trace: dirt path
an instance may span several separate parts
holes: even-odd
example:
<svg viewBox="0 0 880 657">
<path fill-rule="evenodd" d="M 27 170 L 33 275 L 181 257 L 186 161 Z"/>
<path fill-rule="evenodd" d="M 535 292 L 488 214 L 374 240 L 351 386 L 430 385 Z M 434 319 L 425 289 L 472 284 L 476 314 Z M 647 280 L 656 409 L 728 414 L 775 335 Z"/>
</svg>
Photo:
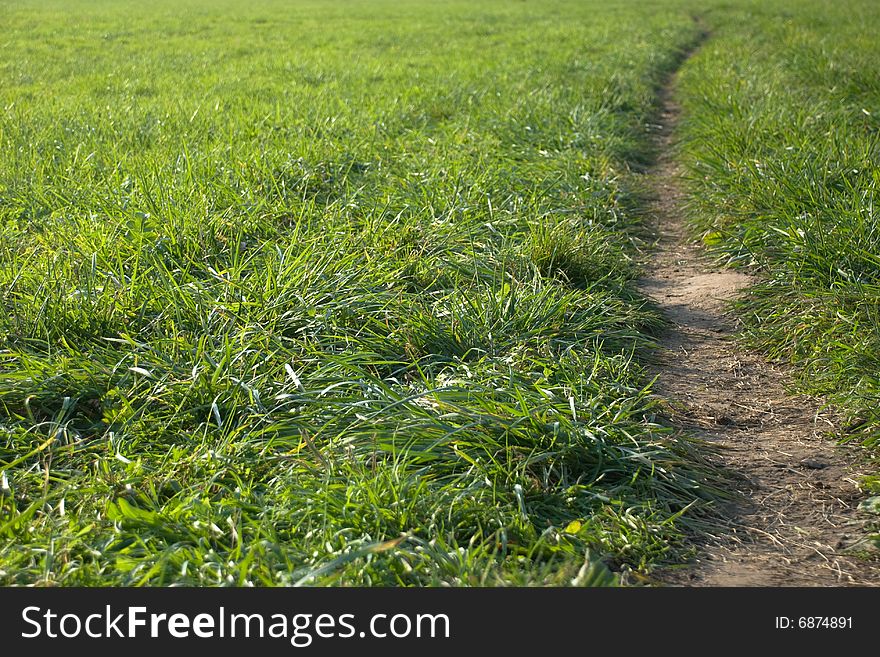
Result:
<svg viewBox="0 0 880 657">
<path fill-rule="evenodd" d="M 691 565 L 658 573 L 659 583 L 692 586 L 806 586 L 880 584 L 880 564 L 849 556 L 859 550 L 865 516 L 858 509 L 858 448 L 838 448 L 825 433 L 835 429 L 832 420 L 820 411 L 818 401 L 786 393 L 784 373 L 736 345 L 731 339 L 737 327 L 726 306 L 751 280 L 742 273 L 713 267 L 688 236 L 683 220 L 680 173 L 669 152 L 680 111 L 673 99 L 674 78 L 661 94 L 663 111 L 655 128 L 659 159 L 646 175 L 654 195 L 649 214 L 657 241 L 639 288 L 655 300 L 672 324 L 661 338 L 661 350 L 653 367 L 659 376 L 656 391 L 668 401 L 668 416 L 674 426 L 717 446 L 720 463 L 736 475 L 730 485 L 740 494 L 722 510 L 713 536 L 694 537 L 697 556 Z"/>
</svg>

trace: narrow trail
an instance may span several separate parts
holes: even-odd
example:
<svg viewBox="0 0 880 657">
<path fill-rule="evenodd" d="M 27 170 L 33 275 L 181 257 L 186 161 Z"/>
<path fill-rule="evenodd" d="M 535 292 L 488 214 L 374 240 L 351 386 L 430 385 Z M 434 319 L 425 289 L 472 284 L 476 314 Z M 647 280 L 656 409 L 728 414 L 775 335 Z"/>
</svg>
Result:
<svg viewBox="0 0 880 657">
<path fill-rule="evenodd" d="M 661 347 L 652 368 L 659 377 L 655 390 L 667 403 L 667 416 L 674 427 L 717 447 L 716 461 L 732 474 L 733 499 L 718 510 L 717 531 L 692 539 L 697 555 L 692 563 L 656 574 L 660 584 L 691 586 L 828 586 L 880 584 L 880 564 L 853 557 L 859 551 L 865 519 L 856 507 L 861 496 L 856 484 L 860 477 L 858 448 L 838 447 L 828 433 L 834 431 L 834 420 L 821 410 L 817 400 L 786 393 L 785 373 L 732 342 L 738 326 L 727 306 L 752 280 L 742 272 L 714 267 L 688 235 L 682 212 L 681 172 L 671 154 L 673 134 L 681 112 L 674 98 L 675 76 L 661 92 L 662 112 L 654 129 L 658 158 L 645 176 L 653 197 L 649 207 L 650 226 L 657 240 L 638 287 L 660 307 L 672 326 L 659 338 Z"/>
</svg>

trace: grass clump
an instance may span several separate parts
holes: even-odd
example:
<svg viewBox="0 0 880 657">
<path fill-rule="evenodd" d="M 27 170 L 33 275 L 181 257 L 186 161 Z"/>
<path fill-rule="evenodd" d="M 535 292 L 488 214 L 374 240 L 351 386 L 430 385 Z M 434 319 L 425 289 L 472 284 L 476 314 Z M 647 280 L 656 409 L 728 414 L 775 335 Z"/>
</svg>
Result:
<svg viewBox="0 0 880 657">
<path fill-rule="evenodd" d="M 620 290 L 633 278 L 634 268 L 628 260 L 621 260 L 621 254 L 626 254 L 626 250 L 620 242 L 619 234 L 597 226 L 564 220 L 554 221 L 546 218 L 532 225 L 530 244 L 530 258 L 544 277 L 557 278 L 575 288 L 589 289 L 595 286 L 606 286 Z"/>
</svg>

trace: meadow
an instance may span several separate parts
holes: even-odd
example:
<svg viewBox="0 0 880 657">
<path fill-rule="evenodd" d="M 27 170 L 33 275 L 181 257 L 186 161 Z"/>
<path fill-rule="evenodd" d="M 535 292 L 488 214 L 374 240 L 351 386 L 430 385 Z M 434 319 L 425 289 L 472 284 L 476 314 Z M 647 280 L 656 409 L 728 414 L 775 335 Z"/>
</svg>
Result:
<svg viewBox="0 0 880 657">
<path fill-rule="evenodd" d="M 747 322 L 748 342 L 781 362 L 793 364 L 801 390 L 823 396 L 846 416 L 844 438 L 876 445 L 880 436 L 880 231 L 875 203 L 880 180 L 880 43 L 866 27 L 880 23 L 880 7 L 874 3 L 845 3 L 831 11 L 826 3 L 807 1 L 781 12 L 778 3 L 747 5 L 749 23 L 717 11 L 717 37 L 683 71 L 681 92 L 688 118 L 683 127 L 684 157 L 691 167 L 692 217 L 705 242 L 723 259 L 760 273 L 762 280 L 741 303 L 741 315 Z"/>
<path fill-rule="evenodd" d="M 683 534 L 697 532 L 723 490 L 696 443 L 666 426 L 644 365 L 664 318 L 633 288 L 646 243 L 641 173 L 653 157 L 650 135 L 659 89 L 707 29 L 711 38 L 683 70 L 684 158 L 692 167 L 694 221 L 712 249 L 768 275 L 746 303 L 754 345 L 801 366 L 805 382 L 858 414 L 877 407 L 877 233 L 872 194 L 877 185 L 878 45 L 862 27 L 880 20 L 867 1 L 829 12 L 819 2 L 780 18 L 794 3 L 588 2 L 229 0 L 0 2 L 0 585 L 599 585 L 636 582 L 658 565 L 684 559 Z"/>
</svg>

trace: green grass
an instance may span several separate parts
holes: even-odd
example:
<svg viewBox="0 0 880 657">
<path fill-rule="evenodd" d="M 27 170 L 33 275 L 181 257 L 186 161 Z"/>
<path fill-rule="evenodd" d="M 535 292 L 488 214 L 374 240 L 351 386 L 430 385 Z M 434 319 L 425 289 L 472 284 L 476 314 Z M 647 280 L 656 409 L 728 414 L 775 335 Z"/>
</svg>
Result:
<svg viewBox="0 0 880 657">
<path fill-rule="evenodd" d="M 741 304 L 749 342 L 780 360 L 794 364 L 798 383 L 803 390 L 822 395 L 846 415 L 844 436 L 876 446 L 880 437 L 880 228 L 876 206 L 880 174 L 880 40 L 876 39 L 880 8 L 875 2 L 852 0 L 844 2 L 748 2 L 707 13 L 714 37 L 683 71 L 681 91 L 687 118 L 684 128 L 686 158 L 692 169 L 693 215 L 708 244 L 731 261 L 755 269 L 762 281 Z"/>
<path fill-rule="evenodd" d="M 545 2 L 233 0 L 0 2 L 0 585 L 607 585 L 681 558 L 682 534 L 698 530 L 719 491 L 696 446 L 663 426 L 641 360 L 662 320 L 634 290 L 643 169 L 652 157 L 649 134 L 660 86 L 706 28 L 712 38 L 683 72 L 685 157 L 693 167 L 693 207 L 709 243 L 733 260 L 758 267 L 766 279 L 744 305 L 752 343 L 801 366 L 804 384 L 877 426 L 878 247 L 873 195 L 877 182 L 878 73 L 877 10 L 854 0 L 833 10 L 816 3 L 556 0 Z"/>
<path fill-rule="evenodd" d="M 699 32 L 686 9 L 646 12 L 642 4 L 463 2 L 179 2 L 158 4 L 119 2 L 3 3 L 0 102 L 0 470 L 0 584 L 109 585 L 244 585 L 309 584 L 409 585 L 608 584 L 620 569 L 644 570 L 673 557 L 677 539 L 713 494 L 689 445 L 657 424 L 647 381 L 637 359 L 661 321 L 632 290 L 636 202 L 630 169 L 649 159 L 645 125 L 655 108 L 655 90 Z"/>
</svg>

